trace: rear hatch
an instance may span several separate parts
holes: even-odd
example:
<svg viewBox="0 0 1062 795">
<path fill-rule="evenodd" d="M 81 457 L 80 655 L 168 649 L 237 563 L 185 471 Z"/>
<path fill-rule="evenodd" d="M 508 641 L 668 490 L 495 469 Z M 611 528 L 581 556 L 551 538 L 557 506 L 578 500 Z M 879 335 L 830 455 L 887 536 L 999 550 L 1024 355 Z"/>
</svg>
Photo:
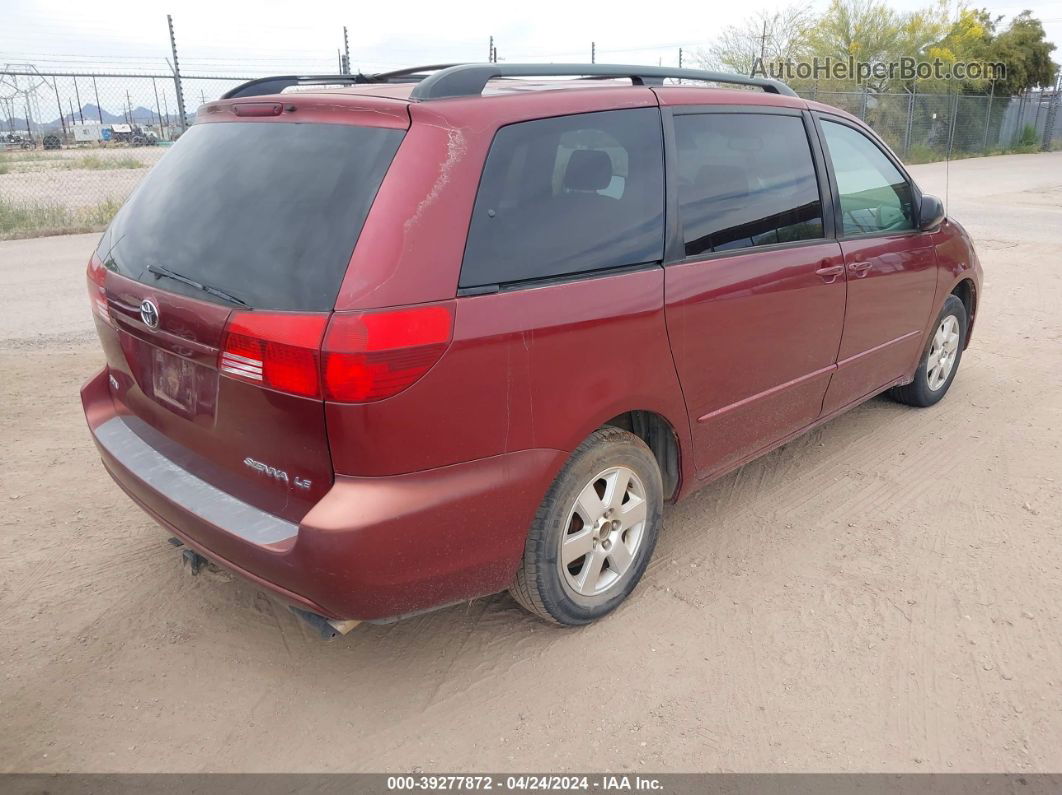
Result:
<svg viewBox="0 0 1062 795">
<path fill-rule="evenodd" d="M 364 123 L 325 123 L 317 113 L 312 124 L 284 118 L 195 124 L 147 176 L 104 235 L 89 268 L 89 288 L 109 368 L 112 397 L 131 428 L 150 445 L 198 477 L 263 510 L 297 522 L 334 481 L 319 374 L 320 346 L 344 275 L 365 218 L 405 132 L 396 114 L 382 114 L 384 127 Z"/>
</svg>

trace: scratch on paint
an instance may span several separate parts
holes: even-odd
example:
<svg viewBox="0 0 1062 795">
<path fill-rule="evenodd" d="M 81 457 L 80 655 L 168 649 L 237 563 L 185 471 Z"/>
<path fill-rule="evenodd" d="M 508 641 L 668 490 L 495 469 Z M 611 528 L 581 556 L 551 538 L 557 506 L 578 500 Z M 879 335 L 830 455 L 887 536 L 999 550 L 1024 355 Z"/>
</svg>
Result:
<svg viewBox="0 0 1062 795">
<path fill-rule="evenodd" d="M 403 228 L 407 236 L 412 227 L 416 226 L 424 212 L 438 197 L 450 180 L 453 169 L 466 152 L 467 146 L 463 132 L 457 129 L 443 127 L 439 125 L 429 125 L 445 130 L 447 134 L 447 156 L 440 169 L 439 174 L 429 193 L 419 202 L 415 211 L 405 222 Z"/>
</svg>

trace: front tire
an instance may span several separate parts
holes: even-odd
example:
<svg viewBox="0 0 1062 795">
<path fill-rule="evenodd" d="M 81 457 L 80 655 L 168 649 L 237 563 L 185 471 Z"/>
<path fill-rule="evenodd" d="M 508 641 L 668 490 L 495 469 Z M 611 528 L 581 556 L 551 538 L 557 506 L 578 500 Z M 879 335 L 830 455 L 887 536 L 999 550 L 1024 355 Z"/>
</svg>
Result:
<svg viewBox="0 0 1062 795">
<path fill-rule="evenodd" d="M 661 521 L 663 498 L 661 475 L 653 454 L 641 439 L 622 429 L 607 426 L 591 434 L 575 451 L 550 488 L 532 524 L 525 545 L 524 557 L 510 591 L 519 604 L 547 621 L 564 625 L 584 625 L 613 611 L 635 588 L 651 558 Z"/>
<path fill-rule="evenodd" d="M 968 320 L 965 306 L 957 296 L 951 294 L 946 300 L 934 326 L 913 381 L 909 384 L 893 388 L 889 394 L 898 402 L 917 407 L 928 407 L 940 401 L 947 392 L 957 373 L 965 344 Z"/>
</svg>

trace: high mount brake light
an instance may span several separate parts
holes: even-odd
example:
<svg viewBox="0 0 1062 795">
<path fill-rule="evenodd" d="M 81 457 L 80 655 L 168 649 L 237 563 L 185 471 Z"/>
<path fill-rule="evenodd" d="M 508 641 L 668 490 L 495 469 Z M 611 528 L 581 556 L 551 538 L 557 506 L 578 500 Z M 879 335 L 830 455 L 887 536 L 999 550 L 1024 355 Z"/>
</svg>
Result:
<svg viewBox="0 0 1062 795">
<path fill-rule="evenodd" d="M 453 321 L 451 310 L 445 306 L 436 305 L 383 311 L 333 315 L 323 345 L 323 380 L 326 399 L 343 402 L 370 402 L 393 396 L 415 383 L 438 361 L 450 343 Z"/>
<path fill-rule="evenodd" d="M 453 318 L 449 307 L 435 305 L 381 311 L 332 314 L 302 314 L 259 312 L 234 312 L 228 323 L 218 361 L 219 370 L 227 376 L 291 394 L 342 402 L 370 402 L 393 396 L 415 383 L 437 362 L 448 346 L 451 338 Z"/>
</svg>

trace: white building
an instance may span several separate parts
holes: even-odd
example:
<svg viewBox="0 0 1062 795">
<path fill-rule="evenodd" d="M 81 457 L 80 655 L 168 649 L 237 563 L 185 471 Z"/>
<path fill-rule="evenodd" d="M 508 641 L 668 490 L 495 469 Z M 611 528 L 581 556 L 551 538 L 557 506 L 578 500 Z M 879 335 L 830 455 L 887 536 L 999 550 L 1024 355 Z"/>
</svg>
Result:
<svg viewBox="0 0 1062 795">
<path fill-rule="evenodd" d="M 102 140 L 102 126 L 98 123 L 86 123 L 69 124 L 70 131 L 74 142 L 97 142 Z"/>
</svg>

